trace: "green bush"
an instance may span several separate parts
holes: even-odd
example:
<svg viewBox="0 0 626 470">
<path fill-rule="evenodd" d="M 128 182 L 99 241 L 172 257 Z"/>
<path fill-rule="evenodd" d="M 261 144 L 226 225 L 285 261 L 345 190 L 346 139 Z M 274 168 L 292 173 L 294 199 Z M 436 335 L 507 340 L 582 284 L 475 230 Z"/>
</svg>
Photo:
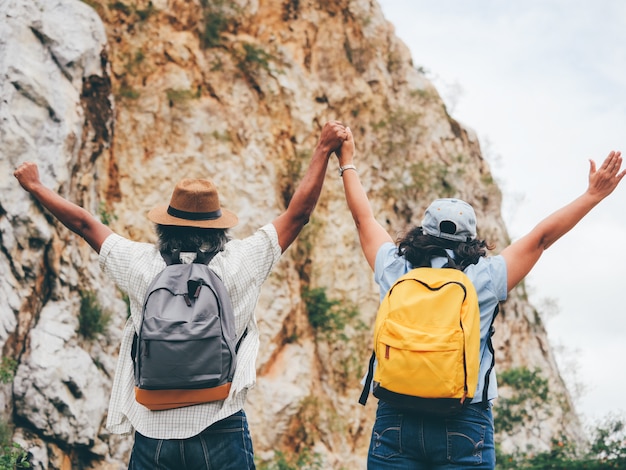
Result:
<svg viewBox="0 0 626 470">
<path fill-rule="evenodd" d="M 537 452 L 531 450 L 512 454 L 503 454 L 496 443 L 497 469 L 536 470 L 550 469 L 559 470 L 575 470 L 626 469 L 626 425 L 623 418 L 608 417 L 591 432 L 591 441 L 590 446 L 578 447 L 565 436 L 552 440 L 549 451 Z M 509 387 L 514 391 L 510 397 L 500 396 L 495 409 L 495 429 L 499 432 L 504 432 L 514 435 L 517 428 L 527 426 L 532 422 L 542 421 L 550 416 L 554 401 L 551 396 L 547 379 L 541 377 L 540 369 L 530 370 L 524 367 L 507 370 L 498 374 L 499 386 Z"/>
<path fill-rule="evenodd" d="M 280 451 L 275 451 L 273 459 L 267 462 L 261 462 L 257 463 L 258 470 L 319 470 L 324 469 L 320 455 L 316 453 L 312 453 L 310 449 L 306 448 L 296 454 L 288 455 Z"/>
<path fill-rule="evenodd" d="M 13 379 L 17 369 L 18 363 L 15 359 L 8 357 L 3 357 L 0 366 L 0 382 L 4 384 L 10 383 Z"/>
<path fill-rule="evenodd" d="M 117 220 L 117 216 L 107 210 L 106 202 L 102 201 L 101 201 L 99 205 L 99 213 L 101 222 L 105 225 L 110 226 L 113 221 Z"/>
<path fill-rule="evenodd" d="M 109 9 L 111 10 L 118 11 L 128 16 L 132 14 L 133 11 L 131 7 L 120 1 L 116 1 L 109 3 Z"/>
<path fill-rule="evenodd" d="M 248 43 L 243 43 L 243 54 L 239 57 L 237 65 L 240 71 L 246 73 L 262 69 L 266 71 L 270 71 L 270 61 L 275 59 L 275 57 L 255 45 Z"/>
<path fill-rule="evenodd" d="M 28 454 L 18 443 L 13 443 L 11 444 L 3 445 L 0 451 L 0 470 L 9 470 L 31 468 L 31 466 L 28 460 Z"/>
<path fill-rule="evenodd" d="M 612 416 L 608 416 L 594 431 L 592 444 L 589 453 L 605 462 L 618 463 L 622 465 L 618 468 L 626 468 L 626 424 L 623 418 Z M 619 467 L 613 466 L 609 468 L 617 468 Z"/>
<path fill-rule="evenodd" d="M 591 470 L 626 469 L 626 436 L 624 419 L 609 417 L 592 432 L 592 442 L 587 450 L 578 448 L 564 437 L 560 439 L 553 439 L 549 451 L 537 453 L 530 452 L 513 454 L 513 455 L 497 453 L 497 468 L 504 470 L 542 470 L 546 469 L 563 470 Z"/>
<path fill-rule="evenodd" d="M 84 338 L 89 340 L 94 339 L 97 335 L 105 332 L 111 320 L 111 314 L 102 308 L 98 301 L 97 297 L 94 292 L 88 291 L 80 291 L 81 301 L 79 315 L 79 332 Z"/>
<path fill-rule="evenodd" d="M 135 4 L 131 6 L 127 5 L 123 2 L 118 0 L 119 1 L 110 2 L 108 6 L 110 10 L 118 11 L 125 15 L 129 17 L 135 15 L 139 21 L 145 21 L 151 16 L 157 12 L 157 11 L 152 2 L 148 2 L 148 7 L 144 9 L 138 9 Z"/>
<path fill-rule="evenodd" d="M 118 99 L 135 100 L 141 96 L 139 91 L 136 90 L 130 86 L 124 83 L 122 83 L 117 92 L 116 96 Z"/>
<path fill-rule="evenodd" d="M 184 104 L 191 100 L 200 98 L 201 94 L 201 89 L 199 88 L 195 91 L 188 89 L 166 89 L 166 95 L 171 105 L 178 104 Z"/>
<path fill-rule="evenodd" d="M 156 13 L 158 12 L 152 3 L 153 2 L 149 2 L 147 8 L 143 9 L 135 9 L 135 12 L 137 16 L 138 16 L 140 21 L 145 21 L 151 16 Z"/>
<path fill-rule="evenodd" d="M 12 442 L 13 429 L 8 423 L 3 420 L 0 420 L 0 470 L 10 470 L 28 468 L 32 467 L 28 461 L 28 454 L 19 444 Z"/>
<path fill-rule="evenodd" d="M 303 292 L 302 297 L 305 303 L 310 323 L 315 330 L 322 333 L 329 334 L 337 333 L 343 331 L 347 324 L 358 315 L 358 310 L 353 306 L 343 307 L 341 301 L 328 299 L 325 288 L 306 288 Z"/>
<path fill-rule="evenodd" d="M 206 48 L 218 47 L 222 41 L 222 36 L 228 29 L 231 24 L 234 23 L 233 17 L 237 7 L 235 3 L 231 1 L 221 0 L 200 0 L 202 11 L 203 21 L 199 34 L 201 47 Z"/>
<path fill-rule="evenodd" d="M 548 406 L 549 391 L 547 379 L 541 377 L 541 369 L 536 369 L 532 371 L 525 367 L 506 370 L 498 374 L 498 382 L 500 386 L 507 386 L 513 388 L 513 394 L 509 397 L 499 397 L 497 404 L 495 422 L 495 429 L 499 432 L 510 432 L 517 426 L 521 425 L 530 419 L 529 410 L 537 410 Z"/>
</svg>

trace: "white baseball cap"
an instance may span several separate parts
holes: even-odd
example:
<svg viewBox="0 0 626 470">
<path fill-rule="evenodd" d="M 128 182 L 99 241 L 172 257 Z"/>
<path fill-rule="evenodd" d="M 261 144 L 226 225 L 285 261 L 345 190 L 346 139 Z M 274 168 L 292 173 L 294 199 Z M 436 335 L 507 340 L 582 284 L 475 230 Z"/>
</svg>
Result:
<svg viewBox="0 0 626 470">
<path fill-rule="evenodd" d="M 470 241 L 476 238 L 476 215 L 471 205 L 464 201 L 458 199 L 448 198 L 436 199 L 426 210 L 424 218 L 422 222 L 422 229 L 425 234 L 449 240 L 464 242 Z"/>
</svg>

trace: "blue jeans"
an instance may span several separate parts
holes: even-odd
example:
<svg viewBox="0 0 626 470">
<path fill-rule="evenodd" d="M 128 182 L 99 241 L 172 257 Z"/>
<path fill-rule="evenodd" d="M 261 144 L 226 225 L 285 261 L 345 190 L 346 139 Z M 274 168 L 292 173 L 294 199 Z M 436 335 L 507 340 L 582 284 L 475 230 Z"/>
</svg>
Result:
<svg viewBox="0 0 626 470">
<path fill-rule="evenodd" d="M 135 432 L 135 438 L 128 469 L 133 470 L 209 470 L 255 470 L 252 442 L 245 413 L 242 410 L 210 426 L 197 435 L 187 439 L 152 439 Z"/>
<path fill-rule="evenodd" d="M 432 417 L 421 415 L 415 415 L 401 411 L 382 401 L 379 401 L 368 454 L 368 469 L 373 470 L 444 470 L 475 468 L 480 469 L 495 469 L 494 427 L 491 405 L 470 405 L 460 413 L 452 417 Z"/>
</svg>

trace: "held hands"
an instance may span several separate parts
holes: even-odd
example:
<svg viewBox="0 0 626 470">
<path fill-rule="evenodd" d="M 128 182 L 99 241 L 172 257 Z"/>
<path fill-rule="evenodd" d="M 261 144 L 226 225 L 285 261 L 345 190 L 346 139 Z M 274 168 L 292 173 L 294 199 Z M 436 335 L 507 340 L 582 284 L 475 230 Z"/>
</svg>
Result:
<svg viewBox="0 0 626 470">
<path fill-rule="evenodd" d="M 620 171 L 622 160 L 621 151 L 611 151 L 602 164 L 596 171 L 596 163 L 590 159 L 589 184 L 587 193 L 599 201 L 611 194 L 626 174 L 626 170 Z"/>
<path fill-rule="evenodd" d="M 334 152 L 338 151 L 344 141 L 347 137 L 346 127 L 340 121 L 329 121 L 324 125 L 319 139 L 318 146 L 320 148 L 325 152 L 328 157 Z"/>
<path fill-rule="evenodd" d="M 26 191 L 31 192 L 36 186 L 41 184 L 37 164 L 32 162 L 23 163 L 15 170 L 14 175 L 20 184 Z"/>
</svg>

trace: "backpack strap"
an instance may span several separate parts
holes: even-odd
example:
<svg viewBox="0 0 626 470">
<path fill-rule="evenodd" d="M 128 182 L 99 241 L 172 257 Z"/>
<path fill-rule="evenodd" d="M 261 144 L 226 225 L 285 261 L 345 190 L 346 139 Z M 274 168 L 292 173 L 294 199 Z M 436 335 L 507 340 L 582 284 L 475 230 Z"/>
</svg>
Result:
<svg viewBox="0 0 626 470">
<path fill-rule="evenodd" d="M 208 265 L 217 253 L 215 252 L 209 252 L 200 248 L 196 251 L 196 257 L 193 262 L 195 263 Z"/>
<path fill-rule="evenodd" d="M 208 265 L 213 258 L 216 254 L 216 252 L 208 252 L 199 248 L 196 252 L 196 256 L 193 263 L 198 264 Z M 191 280 L 187 282 L 188 286 L 188 292 L 190 297 L 195 298 L 198 296 L 200 290 L 201 282 Z"/>
<path fill-rule="evenodd" d="M 182 264 L 181 257 L 180 259 L 181 250 L 179 249 L 168 251 L 161 251 L 160 253 L 167 265 Z M 209 252 L 205 250 L 199 249 L 196 252 L 196 256 L 193 262 L 195 263 L 208 265 L 209 263 L 217 253 L 215 252 Z"/>
<path fill-rule="evenodd" d="M 181 264 L 182 263 L 180 257 L 180 249 L 176 249 L 168 252 L 166 251 L 161 251 L 160 253 L 166 264 L 167 265 Z"/>
<path fill-rule="evenodd" d="M 248 329 L 246 328 L 243 333 L 242 335 L 237 342 L 235 348 L 235 352 L 238 352 L 239 348 L 240 348 L 241 344 L 247 335 L 248 333 Z"/>
<path fill-rule="evenodd" d="M 492 341 L 492 338 L 495 332 L 495 329 L 493 325 L 497 316 L 499 312 L 499 305 L 500 304 L 496 305 L 489 329 L 489 335 L 487 339 L 487 347 L 490 352 L 492 356 L 491 363 L 485 375 L 485 379 L 484 383 L 483 390 L 482 404 L 486 406 L 488 402 L 488 392 L 490 380 L 490 375 L 495 365 L 495 352 Z"/>
<path fill-rule="evenodd" d="M 365 379 L 363 389 L 359 399 L 359 403 L 364 406 L 365 406 L 370 392 L 371 386 L 373 380 L 375 359 L 375 351 L 373 351 L 369 361 L 368 372 Z"/>
<path fill-rule="evenodd" d="M 203 250 L 199 248 L 196 252 L 196 257 L 193 262 L 194 263 L 208 265 L 218 252 L 210 252 Z M 237 342 L 235 348 L 235 352 L 238 352 L 241 344 L 247 335 L 249 330 L 246 328 L 241 336 Z"/>
<path fill-rule="evenodd" d="M 446 256 L 448 261 L 441 267 L 444 268 L 448 268 L 457 269 L 462 271 L 455 261 L 450 255 L 446 249 Z"/>
</svg>

